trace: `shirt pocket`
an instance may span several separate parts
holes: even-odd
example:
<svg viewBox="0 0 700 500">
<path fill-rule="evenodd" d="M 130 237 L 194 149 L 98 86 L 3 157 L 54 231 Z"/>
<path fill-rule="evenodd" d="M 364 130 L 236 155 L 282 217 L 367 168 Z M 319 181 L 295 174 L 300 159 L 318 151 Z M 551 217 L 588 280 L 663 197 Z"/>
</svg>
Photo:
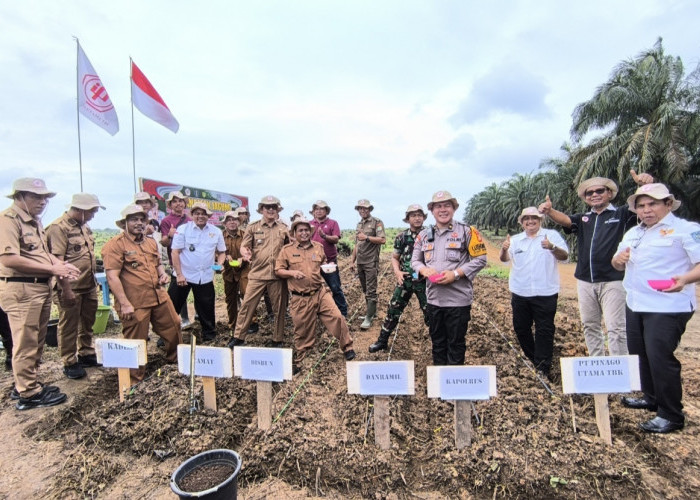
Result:
<svg viewBox="0 0 700 500">
<path fill-rule="evenodd" d="M 448 248 L 445 253 L 445 257 L 447 261 L 452 262 L 459 262 L 461 259 L 461 253 L 458 249 L 454 249 Z"/>
<path fill-rule="evenodd" d="M 134 269 L 140 267 L 141 263 L 138 254 L 134 253 L 124 253 L 124 263 L 125 267 L 128 267 Z"/>
<path fill-rule="evenodd" d="M 31 234 L 25 234 L 21 236 L 20 242 L 20 246 L 22 250 L 29 251 L 34 251 L 41 247 L 41 241 L 38 235 L 33 233 Z"/>
</svg>

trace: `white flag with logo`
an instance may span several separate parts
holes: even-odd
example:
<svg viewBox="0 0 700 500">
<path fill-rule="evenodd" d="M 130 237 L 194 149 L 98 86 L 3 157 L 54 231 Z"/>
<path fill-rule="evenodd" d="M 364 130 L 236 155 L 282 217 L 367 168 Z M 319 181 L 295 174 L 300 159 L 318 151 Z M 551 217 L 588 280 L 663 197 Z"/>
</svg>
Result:
<svg viewBox="0 0 700 500">
<path fill-rule="evenodd" d="M 78 100 L 79 110 L 81 114 L 105 130 L 113 136 L 119 131 L 119 125 L 116 112 L 107 91 L 93 67 L 78 43 Z"/>
</svg>

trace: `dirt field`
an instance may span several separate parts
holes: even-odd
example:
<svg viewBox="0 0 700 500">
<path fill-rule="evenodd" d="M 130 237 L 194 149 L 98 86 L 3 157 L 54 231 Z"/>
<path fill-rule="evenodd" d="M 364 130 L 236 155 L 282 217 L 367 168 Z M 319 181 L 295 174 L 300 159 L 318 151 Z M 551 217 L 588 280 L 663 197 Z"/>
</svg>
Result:
<svg viewBox="0 0 700 500">
<path fill-rule="evenodd" d="M 700 441 L 698 437 L 700 378 L 698 317 L 693 320 L 677 353 L 683 364 L 687 426 L 682 432 L 663 436 L 646 435 L 636 425 L 651 414 L 622 408 L 616 396 L 610 398 L 613 447 L 605 446 L 597 436 L 592 396 L 563 397 L 560 386 L 543 384 L 523 359 L 511 330 L 509 294 L 506 281 L 480 275 L 475 284 L 476 297 L 467 339 L 468 364 L 496 364 L 498 373 L 498 397 L 475 405 L 474 432 L 471 447 L 457 451 L 454 446 L 452 403 L 426 398 L 425 367 L 430 364 L 430 341 L 415 299 L 408 307 L 392 341 L 392 352 L 372 355 L 366 351 L 379 332 L 379 321 L 367 332 L 360 331 L 358 318 L 351 321 L 358 360 L 409 359 L 415 362 L 416 396 L 394 398 L 391 403 L 391 450 L 381 451 L 374 444 L 371 398 L 347 394 L 344 360 L 338 347 L 323 331 L 314 351 L 291 382 L 273 385 L 273 426 L 267 433 L 257 429 L 255 383 L 236 379 L 217 380 L 218 413 L 203 411 L 188 415 L 188 381 L 171 365 L 165 365 L 154 341 L 149 342 L 149 377 L 120 405 L 115 371 L 92 367 L 87 379 L 72 381 L 64 378 L 55 348 L 46 351 L 41 372 L 43 382 L 57 384 L 70 395 L 66 405 L 18 413 L 8 397 L 0 408 L 0 438 L 3 442 L 0 481 L 0 498 L 174 498 L 168 483 L 172 471 L 189 456 L 211 448 L 231 448 L 241 453 L 243 466 L 239 479 L 240 499 L 329 497 L 362 498 L 689 498 L 700 498 Z M 565 265 L 556 324 L 555 360 L 562 356 L 586 355 L 578 317 L 573 265 Z M 352 316 L 364 312 L 359 285 L 340 262 Z M 390 272 L 380 280 L 380 320 L 394 285 Z M 261 334 L 249 337 L 250 345 L 266 345 L 271 327 L 263 321 Z M 0 390 L 6 395 L 12 387 L 11 374 L 0 373 Z M 224 346 L 230 337 L 223 325 L 214 344 Z M 106 335 L 118 337 L 119 329 L 111 325 Z M 489 260 L 496 263 L 494 248 Z"/>
</svg>

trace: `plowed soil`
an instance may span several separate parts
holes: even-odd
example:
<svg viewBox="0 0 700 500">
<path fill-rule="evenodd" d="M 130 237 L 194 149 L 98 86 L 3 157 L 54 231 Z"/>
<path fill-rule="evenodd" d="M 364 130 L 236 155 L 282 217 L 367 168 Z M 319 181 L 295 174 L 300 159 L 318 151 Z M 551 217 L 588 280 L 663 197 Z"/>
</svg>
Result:
<svg viewBox="0 0 700 500">
<path fill-rule="evenodd" d="M 510 297 L 505 280 L 482 275 L 476 278 L 474 303 L 467 341 L 467 363 L 497 366 L 498 397 L 474 404 L 472 445 L 459 451 L 455 448 L 453 403 L 426 398 L 426 366 L 431 364 L 430 341 L 414 298 L 391 340 L 391 351 L 369 355 L 366 347 L 375 340 L 394 285 L 387 256 L 383 256 L 378 319 L 369 331 L 360 331 L 358 315 L 365 312 L 359 284 L 341 260 L 343 282 L 351 309 L 351 327 L 359 360 L 414 360 L 417 390 L 414 396 L 391 399 L 391 449 L 383 452 L 375 445 L 372 398 L 346 394 L 345 361 L 335 341 L 319 326 L 317 345 L 291 381 L 273 385 L 273 426 L 266 433 L 257 428 L 256 383 L 238 379 L 220 379 L 216 381 L 218 412 L 189 412 L 188 379 L 178 373 L 176 366 L 165 364 L 151 334 L 147 380 L 135 387 L 124 403 L 119 403 L 116 371 L 92 367 L 86 380 L 66 380 L 55 349 L 47 349 L 40 373 L 42 381 L 59 385 L 69 396 L 68 402 L 57 407 L 18 412 L 8 397 L 0 408 L 0 438 L 2 442 L 0 498 L 174 498 L 169 486 L 170 475 L 186 458 L 208 449 L 227 448 L 236 450 L 242 458 L 238 497 L 247 499 L 327 497 L 334 498 L 700 498 L 700 448 L 699 431 L 700 371 L 697 323 L 692 323 L 677 353 L 683 364 L 684 396 L 687 425 L 682 432 L 660 436 L 644 434 L 637 425 L 652 414 L 622 408 L 618 396 L 609 396 L 613 445 L 608 447 L 599 439 L 592 396 L 564 396 L 560 390 L 557 358 L 585 354 L 570 264 L 565 267 L 556 322 L 554 383 L 538 379 L 530 364 L 523 359 L 511 330 Z M 270 339 L 270 324 L 262 320 L 260 333 L 249 337 L 249 345 L 265 345 Z M 225 346 L 231 334 L 222 324 L 213 345 Z M 12 374 L 1 373 L 0 388 L 5 395 L 12 389 Z M 119 325 L 110 325 L 105 336 L 119 336 Z M 223 319 L 223 301 L 217 310 Z M 202 389 L 196 386 L 201 404 Z"/>
</svg>

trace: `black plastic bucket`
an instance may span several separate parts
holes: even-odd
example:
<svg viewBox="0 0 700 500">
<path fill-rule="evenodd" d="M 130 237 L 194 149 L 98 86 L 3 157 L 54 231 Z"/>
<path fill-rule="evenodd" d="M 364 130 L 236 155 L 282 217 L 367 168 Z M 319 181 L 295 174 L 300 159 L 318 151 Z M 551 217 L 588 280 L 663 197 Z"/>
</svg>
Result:
<svg viewBox="0 0 700 500">
<path fill-rule="evenodd" d="M 190 499 L 195 498 L 211 500 L 225 500 L 237 498 L 237 477 L 240 471 L 241 465 L 241 460 L 239 455 L 235 451 L 226 449 L 218 449 L 204 452 L 190 458 L 181 464 L 171 476 L 170 485 L 173 492 L 178 495 L 180 499 Z M 221 483 L 213 487 L 203 491 L 195 492 L 187 492 L 180 489 L 179 485 L 182 480 L 189 474 L 200 467 L 214 465 L 227 465 L 233 467 L 235 470 L 228 478 Z"/>
<path fill-rule="evenodd" d="M 45 341 L 45 345 L 52 347 L 57 347 L 58 343 L 57 337 L 58 329 L 58 325 L 59 319 L 50 319 L 47 325 L 47 331 Z"/>
</svg>

